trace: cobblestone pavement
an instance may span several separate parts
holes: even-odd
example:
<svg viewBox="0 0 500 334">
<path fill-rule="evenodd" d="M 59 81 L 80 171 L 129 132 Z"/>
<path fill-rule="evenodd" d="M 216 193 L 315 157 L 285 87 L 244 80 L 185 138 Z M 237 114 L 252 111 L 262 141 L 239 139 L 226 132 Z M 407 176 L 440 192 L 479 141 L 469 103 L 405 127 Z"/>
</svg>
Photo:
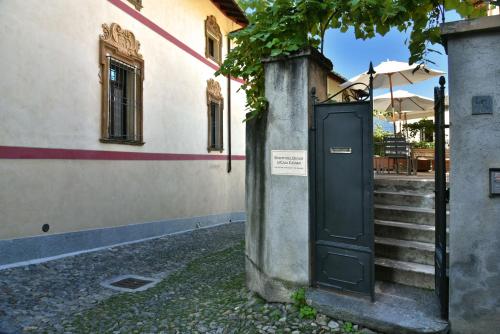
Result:
<svg viewBox="0 0 500 334">
<path fill-rule="evenodd" d="M 241 222 L 227 225 L 164 237 L 139 243 L 120 246 L 97 252 L 78 255 L 44 263 L 0 271 L 0 333 L 215 333 L 219 334 L 226 333 L 374 333 L 352 324 L 333 320 L 321 315 L 312 320 L 300 319 L 298 308 L 290 304 L 269 304 L 247 291 L 244 282 L 244 226 Z M 126 274 L 131 274 L 161 279 L 160 283 L 146 291 L 130 293 L 116 291 L 102 287 L 100 283 L 113 277 Z"/>
</svg>

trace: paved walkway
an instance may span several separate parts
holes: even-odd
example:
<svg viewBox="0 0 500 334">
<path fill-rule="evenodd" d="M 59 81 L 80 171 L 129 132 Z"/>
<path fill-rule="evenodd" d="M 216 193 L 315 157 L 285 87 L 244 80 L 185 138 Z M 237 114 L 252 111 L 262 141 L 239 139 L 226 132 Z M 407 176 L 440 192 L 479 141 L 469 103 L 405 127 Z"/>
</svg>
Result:
<svg viewBox="0 0 500 334">
<path fill-rule="evenodd" d="M 321 314 L 311 320 L 301 319 L 299 309 L 290 304 L 269 304 L 246 290 L 244 282 L 244 226 L 241 222 L 227 225 L 180 234 L 61 259 L 39 264 L 0 271 L 0 333 L 211 333 L 215 334 L 232 333 L 374 333 L 351 324 L 333 320 Z M 101 286 L 102 282 L 114 277 L 129 274 L 155 278 L 162 280 L 155 286 L 143 292 L 118 292 Z"/>
<path fill-rule="evenodd" d="M 111 248 L 106 250 L 69 257 L 40 264 L 4 270 L 0 271 L 0 332 L 17 333 L 24 329 L 35 332 L 39 329 L 53 326 L 62 331 L 61 320 L 75 313 L 93 306 L 99 302 L 119 293 L 115 291 L 101 287 L 100 283 L 115 276 L 133 274 L 162 279 L 191 261 L 204 255 L 222 250 L 240 243 L 244 237 L 244 226 L 240 223 L 234 224 L 164 237 L 148 241 Z"/>
</svg>

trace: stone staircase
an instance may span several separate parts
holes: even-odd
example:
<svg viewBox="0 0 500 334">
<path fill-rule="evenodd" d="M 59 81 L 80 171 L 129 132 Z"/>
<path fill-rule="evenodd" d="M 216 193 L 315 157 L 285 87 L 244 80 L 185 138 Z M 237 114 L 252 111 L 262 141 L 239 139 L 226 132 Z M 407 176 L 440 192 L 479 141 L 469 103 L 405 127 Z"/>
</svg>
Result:
<svg viewBox="0 0 500 334">
<path fill-rule="evenodd" d="M 415 178 L 379 177 L 375 178 L 374 187 L 375 260 L 376 280 L 388 281 L 421 288 L 434 289 L 434 242 L 435 238 L 434 203 L 434 181 Z"/>
</svg>

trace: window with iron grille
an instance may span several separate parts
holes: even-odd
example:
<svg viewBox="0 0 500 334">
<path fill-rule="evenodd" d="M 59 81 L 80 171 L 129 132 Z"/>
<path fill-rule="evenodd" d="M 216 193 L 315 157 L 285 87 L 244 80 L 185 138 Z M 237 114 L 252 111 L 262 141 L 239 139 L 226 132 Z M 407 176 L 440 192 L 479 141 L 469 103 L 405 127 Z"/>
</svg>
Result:
<svg viewBox="0 0 500 334">
<path fill-rule="evenodd" d="M 211 59 L 220 65 L 222 61 L 222 34 L 218 24 L 215 17 L 211 15 L 212 16 L 208 16 L 205 22 L 206 47 L 205 53 L 207 58 Z"/>
<path fill-rule="evenodd" d="M 101 142 L 139 145 L 143 145 L 142 126 L 142 90 L 144 63 L 141 56 L 138 52 L 139 44 L 132 33 L 121 29 L 118 25 L 113 23 L 110 27 L 103 25 L 104 33 L 101 37 L 101 51 L 102 79 L 102 111 Z"/>
<path fill-rule="evenodd" d="M 140 79 L 140 69 L 131 66 L 118 60 L 108 57 L 109 67 L 109 92 L 108 96 L 109 122 L 109 138 L 119 140 L 134 141 L 138 141 L 137 120 L 137 84 Z"/>
<path fill-rule="evenodd" d="M 218 82 L 212 79 L 207 81 L 207 85 L 208 129 L 208 146 L 207 148 L 209 152 L 214 151 L 223 152 L 223 100 L 220 86 Z"/>
</svg>

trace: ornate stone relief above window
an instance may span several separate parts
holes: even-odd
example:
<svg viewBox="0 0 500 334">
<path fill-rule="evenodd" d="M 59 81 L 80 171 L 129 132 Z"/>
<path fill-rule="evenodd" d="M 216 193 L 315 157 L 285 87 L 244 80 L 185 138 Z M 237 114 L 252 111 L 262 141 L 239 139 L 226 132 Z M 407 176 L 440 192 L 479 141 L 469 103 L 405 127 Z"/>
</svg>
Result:
<svg viewBox="0 0 500 334">
<path fill-rule="evenodd" d="M 222 34 L 218 24 L 217 23 L 216 18 L 212 15 L 207 17 L 205 24 L 206 46 L 205 54 L 207 58 L 211 59 L 217 63 L 221 65 L 222 59 Z"/>
<path fill-rule="evenodd" d="M 121 28 L 119 24 L 113 23 L 109 26 L 103 23 L 103 33 L 100 37 L 100 61 L 102 73 L 102 96 L 101 119 L 101 142 L 136 145 L 143 145 L 143 98 L 144 61 L 142 56 L 139 52 L 140 44 L 132 32 Z"/>
<path fill-rule="evenodd" d="M 207 82 L 207 104 L 208 126 L 208 144 L 207 148 L 208 152 L 215 151 L 223 152 L 223 97 L 221 92 L 221 88 L 219 83 L 213 79 L 209 79 Z"/>
<path fill-rule="evenodd" d="M 128 2 L 132 4 L 132 6 L 133 4 L 136 10 L 141 11 L 139 10 L 143 7 L 142 4 L 142 0 L 128 0 Z"/>
</svg>

